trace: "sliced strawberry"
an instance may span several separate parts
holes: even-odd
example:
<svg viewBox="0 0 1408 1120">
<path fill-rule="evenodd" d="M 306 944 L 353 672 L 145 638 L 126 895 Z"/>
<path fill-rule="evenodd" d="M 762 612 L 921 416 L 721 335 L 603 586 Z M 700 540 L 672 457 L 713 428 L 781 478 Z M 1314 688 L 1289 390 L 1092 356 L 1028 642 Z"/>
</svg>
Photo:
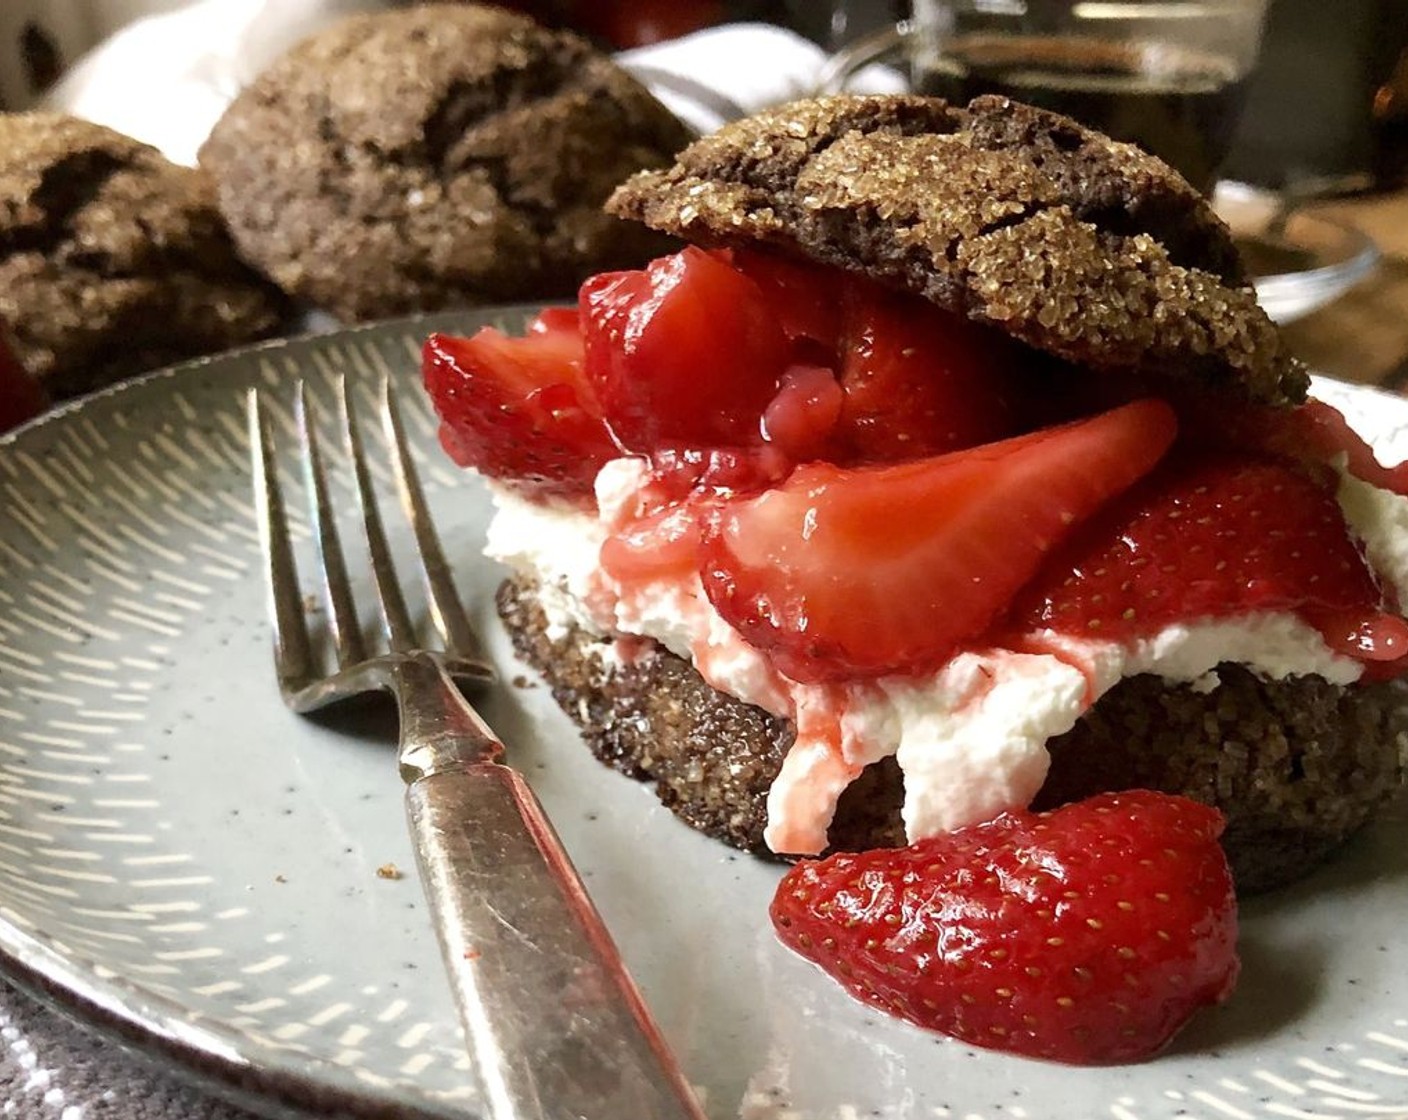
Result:
<svg viewBox="0 0 1408 1120">
<path fill-rule="evenodd" d="M 774 446 L 765 444 L 755 447 L 700 450 L 689 448 L 665 448 L 651 456 L 651 490 L 656 504 L 680 501 L 696 491 L 722 496 L 757 493 L 784 480 L 793 468 L 793 462 Z"/>
<path fill-rule="evenodd" d="M 1349 424 L 1342 413 L 1327 403 L 1313 398 L 1294 409 L 1249 409 L 1242 421 L 1243 441 L 1303 461 L 1331 463 L 1343 455 L 1348 471 L 1361 480 L 1402 495 L 1408 495 L 1408 464 L 1386 467 L 1380 464 L 1372 448 Z"/>
<path fill-rule="evenodd" d="M 752 644 L 771 653 L 779 668 L 794 679 L 808 681 L 926 670 L 945 660 L 964 642 L 979 638 L 1070 529 L 1150 470 L 1171 444 L 1177 427 L 1171 410 L 1160 401 L 1135 403 L 1091 419 L 948 455 L 893 466 L 847 470 L 820 463 L 799 468 L 780 486 L 752 499 L 725 502 L 706 533 L 701 574 L 706 592 L 718 611 Z"/>
<path fill-rule="evenodd" d="M 832 360 L 837 352 L 845 289 L 850 285 L 868 283 L 861 278 L 848 276 L 838 270 L 793 261 L 775 254 L 753 250 L 735 250 L 728 258 L 732 266 L 757 283 L 783 331 L 794 344 L 814 344 L 816 353 Z M 804 360 L 807 354 L 804 350 L 797 356 Z"/>
<path fill-rule="evenodd" d="M 48 404 L 45 394 L 36 380 L 32 378 L 15 356 L 9 344 L 2 324 L 0 324 L 0 433 L 41 414 Z"/>
<path fill-rule="evenodd" d="M 545 310 L 520 339 L 486 327 L 469 339 L 433 333 L 423 346 L 422 367 L 425 386 L 441 420 L 441 441 L 450 457 L 458 464 L 541 493 L 581 497 L 591 494 L 592 481 L 603 463 L 619 454 L 601 418 L 583 374 L 583 346 L 574 309 Z"/>
<path fill-rule="evenodd" d="M 1272 454 L 1310 465 L 1342 465 L 1354 476 L 1373 485 L 1408 496 L 1408 462 L 1394 466 L 1382 466 L 1370 444 L 1352 428 L 1343 414 L 1329 403 L 1312 397 L 1296 407 L 1274 407 L 1205 393 L 1188 395 L 1174 404 L 1179 413 L 1184 442 L 1223 452 L 1253 450 Z"/>
<path fill-rule="evenodd" d="M 586 281 L 580 294 L 586 350 L 586 372 L 613 433 L 625 449 L 649 453 L 663 447 L 744 446 L 760 442 L 759 421 L 790 361 L 791 347 L 758 285 L 718 257 L 692 247 L 653 262 L 644 270 L 601 274 Z"/>
<path fill-rule="evenodd" d="M 1396 661 L 1408 654 L 1408 624 L 1386 609 L 1385 598 L 1350 531 L 1329 483 L 1283 460 L 1245 454 L 1178 456 L 1079 533 L 1023 595 L 1013 614 L 1018 631 L 1047 626 L 1060 632 L 1120 639 L 1154 632 L 1170 624 L 1197 618 L 1222 618 L 1259 611 L 1293 611 L 1320 630 L 1333 650 L 1362 660 Z"/>
<path fill-rule="evenodd" d="M 827 453 L 844 404 L 844 393 L 833 372 L 822 366 L 793 365 L 784 373 L 779 391 L 768 405 L 761 422 L 764 438 L 794 462 L 806 462 L 821 458 Z"/>
<path fill-rule="evenodd" d="M 1013 372 L 1017 361 L 1013 347 L 996 333 L 911 295 L 890 292 L 858 280 L 847 289 L 838 369 L 844 397 L 836 437 L 844 462 L 890 462 L 941 454 L 998 440 L 1016 432 Z"/>
<path fill-rule="evenodd" d="M 687 577 L 697 569 L 700 534 L 700 501 L 695 500 L 667 506 L 633 519 L 606 538 L 600 551 L 600 562 L 604 571 L 614 579 L 627 583 L 678 576 Z"/>
<path fill-rule="evenodd" d="M 665 449 L 652 458 L 650 474 L 633 496 L 632 508 L 619 514 L 600 550 L 601 567 L 612 577 L 623 582 L 672 576 L 691 577 L 698 569 L 702 526 L 709 512 L 722 498 L 745 493 L 755 493 L 785 478 L 792 465 L 776 448 L 765 445 L 752 448 L 702 451 Z"/>
<path fill-rule="evenodd" d="M 1237 980 L 1237 909 L 1230 872 L 1218 840 L 1223 824 L 1220 813 L 1184 798 L 1143 791 L 1101 795 L 1044 814 L 1017 812 L 903 848 L 842 855 L 797 864 L 782 878 L 770 911 L 782 942 L 822 967 L 856 997 L 922 1026 L 979 1046 L 1074 1064 L 1138 1061 L 1159 1051 L 1199 1008 L 1225 1000 Z"/>
</svg>

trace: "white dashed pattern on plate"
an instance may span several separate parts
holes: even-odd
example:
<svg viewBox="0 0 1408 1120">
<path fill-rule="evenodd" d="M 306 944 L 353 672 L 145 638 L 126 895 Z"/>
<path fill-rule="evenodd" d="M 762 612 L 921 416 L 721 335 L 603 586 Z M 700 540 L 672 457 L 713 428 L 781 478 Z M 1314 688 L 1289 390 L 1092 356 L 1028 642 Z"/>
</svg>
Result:
<svg viewBox="0 0 1408 1120">
<path fill-rule="evenodd" d="M 476 1096 L 413 872 L 392 756 L 393 717 L 379 707 L 355 706 L 316 722 L 288 714 L 274 687 L 248 475 L 243 392 L 254 383 L 270 389 L 286 430 L 292 378 L 304 376 L 325 408 L 330 377 L 343 372 L 363 400 L 382 369 L 401 385 L 428 492 L 460 579 L 507 681 L 519 673 L 492 612 L 496 570 L 477 557 L 488 507 L 483 487 L 444 460 L 416 385 L 418 344 L 430 328 L 522 319 L 511 311 L 494 316 L 445 316 L 290 342 L 192 364 L 76 404 L 0 442 L 0 966 L 19 982 L 271 1114 L 288 1104 L 419 1115 L 474 1115 Z M 1198 1020 L 1165 1057 L 1138 1067 L 1079 1071 L 978 1052 L 874 1015 L 772 940 L 765 912 L 779 869 L 733 852 L 682 827 L 643 789 L 592 761 L 543 688 L 503 686 L 482 704 L 549 808 L 641 984 L 714 1116 L 769 1120 L 857 1117 L 1044 1120 L 1408 1116 L 1408 944 L 1401 927 L 1408 891 L 1408 817 L 1390 814 L 1310 882 L 1245 907 L 1243 985 L 1230 1005 Z M 1320 387 L 1370 432 L 1403 446 L 1408 402 L 1325 384 Z"/>
</svg>

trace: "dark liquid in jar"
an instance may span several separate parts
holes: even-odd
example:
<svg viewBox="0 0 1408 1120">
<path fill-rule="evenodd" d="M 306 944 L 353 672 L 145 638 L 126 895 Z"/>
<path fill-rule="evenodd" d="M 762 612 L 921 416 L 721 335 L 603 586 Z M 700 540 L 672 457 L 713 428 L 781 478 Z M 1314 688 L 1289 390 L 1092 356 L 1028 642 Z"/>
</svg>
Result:
<svg viewBox="0 0 1408 1120">
<path fill-rule="evenodd" d="M 1166 160 L 1201 190 L 1210 190 L 1218 168 L 1227 153 L 1246 87 L 1231 61 L 1178 48 L 1142 49 L 1135 45 L 1081 39 L 972 36 L 946 42 L 941 59 L 915 74 L 920 91 L 960 104 L 979 94 L 998 94 L 1064 114 L 1119 140 L 1134 143 Z"/>
</svg>

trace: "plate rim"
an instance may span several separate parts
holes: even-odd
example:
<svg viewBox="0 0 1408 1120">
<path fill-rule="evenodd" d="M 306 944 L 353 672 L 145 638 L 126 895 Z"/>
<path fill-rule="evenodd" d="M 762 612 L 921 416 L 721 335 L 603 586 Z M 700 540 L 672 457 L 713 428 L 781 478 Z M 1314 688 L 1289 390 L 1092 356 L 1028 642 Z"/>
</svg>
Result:
<svg viewBox="0 0 1408 1120">
<path fill-rule="evenodd" d="M 330 1110 L 356 1117 L 395 1115 L 427 1120 L 479 1115 L 466 1107 L 384 1091 L 372 1085 L 344 1085 L 281 1063 L 268 1064 L 218 1045 L 199 1045 L 200 1027 L 185 1039 L 158 1015 L 143 1012 L 143 1008 L 164 1010 L 173 1022 L 180 1019 L 181 1005 L 125 976 L 94 977 L 95 963 L 82 954 L 58 952 L 39 935 L 0 918 L 0 976 L 21 992 L 94 1035 L 143 1060 L 157 1074 L 165 1073 L 238 1107 L 269 1116 L 325 1116 Z M 535 314 L 544 304 L 513 304 L 425 313 L 269 340 L 165 367 L 65 403 L 0 437 L 0 455 L 22 446 L 39 432 L 73 423 L 98 404 L 139 392 L 192 371 L 255 363 L 260 357 L 314 350 L 351 338 L 394 334 L 411 335 L 432 323 L 456 324 L 469 330 L 494 320 Z M 1408 414 L 1408 399 L 1380 388 L 1316 375 L 1311 386 L 1336 395 L 1383 399 Z M 296 378 L 297 371 L 280 372 L 280 380 Z M 331 1065 L 326 1059 L 316 1059 L 311 1068 Z"/>
</svg>

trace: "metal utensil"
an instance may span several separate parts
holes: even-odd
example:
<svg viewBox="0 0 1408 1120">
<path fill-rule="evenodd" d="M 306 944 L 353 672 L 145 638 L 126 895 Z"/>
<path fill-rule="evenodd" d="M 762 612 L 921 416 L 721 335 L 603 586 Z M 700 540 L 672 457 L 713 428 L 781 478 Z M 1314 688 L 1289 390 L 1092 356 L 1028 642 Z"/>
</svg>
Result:
<svg viewBox="0 0 1408 1120">
<path fill-rule="evenodd" d="M 397 700 L 401 726 L 399 762 L 420 872 L 489 1119 L 703 1120 L 700 1109 L 542 808 L 522 777 L 503 763 L 503 746 L 454 685 L 454 675 L 487 682 L 495 674 L 479 657 L 474 630 L 460 603 L 424 500 L 391 390 L 381 382 L 379 412 L 391 469 L 425 577 L 431 617 L 445 648 L 433 652 L 420 642 L 395 572 L 358 423 L 340 382 L 336 412 L 355 486 L 385 648 L 373 653 L 364 640 L 330 501 L 324 459 L 302 383 L 297 388 L 295 411 L 333 665 L 321 668 L 296 570 L 267 419 L 257 389 L 249 394 L 249 424 L 256 503 L 271 595 L 277 681 L 286 704 L 300 714 L 369 690 L 389 690 Z"/>
</svg>

